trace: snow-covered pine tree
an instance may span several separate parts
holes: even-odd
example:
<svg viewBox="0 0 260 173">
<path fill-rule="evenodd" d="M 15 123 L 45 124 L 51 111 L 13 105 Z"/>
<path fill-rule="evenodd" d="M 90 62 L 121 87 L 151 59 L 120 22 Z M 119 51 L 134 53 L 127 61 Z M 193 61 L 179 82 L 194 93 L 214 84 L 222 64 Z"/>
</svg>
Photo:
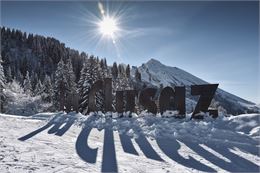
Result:
<svg viewBox="0 0 260 173">
<path fill-rule="evenodd" d="M 66 66 L 61 58 L 60 62 L 58 64 L 57 69 L 55 73 L 55 80 L 54 89 L 54 93 L 53 97 L 54 107 L 59 110 L 63 110 L 65 105 L 66 95 L 67 92 L 68 94 L 69 88 L 68 82 L 66 77 L 67 75 L 66 73 L 68 72 Z"/>
<path fill-rule="evenodd" d="M 118 80 L 116 80 L 117 84 L 117 90 L 124 90 L 128 89 L 128 82 L 127 80 L 124 66 L 121 64 L 119 64 L 118 67 L 118 73 L 119 71 L 118 76 Z"/>
<path fill-rule="evenodd" d="M 55 75 L 55 81 L 53 95 L 53 99 L 56 110 L 57 109 L 63 110 L 65 103 L 65 102 L 70 94 L 75 92 L 76 90 L 75 75 L 73 71 L 71 60 L 69 58 L 67 64 L 66 65 L 61 57 L 60 63 L 59 61 L 58 66 Z M 52 91 L 47 91 L 50 92 Z"/>
<path fill-rule="evenodd" d="M 0 54 L 0 112 L 3 112 L 3 107 L 5 99 L 5 96 L 3 90 L 5 86 L 5 78 L 3 69 L 2 64 L 2 58 Z"/>
<path fill-rule="evenodd" d="M 106 68 L 104 64 L 103 60 L 102 58 L 100 62 L 97 58 L 96 63 L 98 67 L 98 79 L 105 79 L 103 78 L 107 77 L 107 70 L 104 68 Z M 98 109 L 98 110 L 103 111 L 104 111 L 104 92 L 105 91 L 101 90 L 100 91 L 96 93 L 96 105 Z"/>
<path fill-rule="evenodd" d="M 38 80 L 38 81 L 33 92 L 34 94 L 34 96 L 41 95 L 42 94 L 43 86 L 41 80 Z"/>
<path fill-rule="evenodd" d="M 22 85 L 23 81 L 23 77 L 24 78 L 21 73 L 19 69 L 15 78 L 16 82 L 17 80 L 19 84 Z"/>
<path fill-rule="evenodd" d="M 75 74 L 73 70 L 71 59 L 68 59 L 68 63 L 67 61 L 65 68 L 66 66 L 66 70 L 64 71 L 68 71 L 64 74 L 66 74 L 66 77 L 68 84 L 69 89 L 67 93 L 66 94 L 66 102 L 68 102 L 68 105 L 66 105 L 66 110 L 67 112 L 72 108 L 68 108 L 67 106 L 70 106 L 71 98 L 71 97 L 75 97 L 73 95 L 75 94 L 77 89 L 75 81 L 76 79 Z"/>
<path fill-rule="evenodd" d="M 50 77 L 51 76 L 45 75 L 44 82 L 43 80 L 42 90 L 41 94 L 40 94 L 43 101 L 50 102 L 52 101 L 53 89 L 53 88 Z"/>
<path fill-rule="evenodd" d="M 125 68 L 123 64 L 119 64 L 118 67 L 118 76 L 120 77 L 124 77 L 125 73 Z"/>
<path fill-rule="evenodd" d="M 65 66 L 66 69 L 64 70 L 68 73 L 64 74 L 66 75 L 67 83 L 68 81 L 69 92 L 72 93 L 70 92 L 75 92 L 77 88 L 76 87 L 75 79 L 76 80 L 75 74 L 73 70 L 72 63 L 70 59 L 68 59 L 68 61 L 66 65 Z"/>
<path fill-rule="evenodd" d="M 36 96 L 38 91 L 36 91 L 37 84 L 42 81 L 38 78 L 38 77 L 37 73 L 32 73 L 31 80 L 31 84 L 34 96 L 35 94 Z M 37 86 L 39 87 L 41 86 Z M 37 88 L 39 89 L 41 88 Z"/>
<path fill-rule="evenodd" d="M 131 69 L 129 63 L 126 68 L 126 75 L 127 81 L 129 88 L 133 89 L 133 82 L 131 76 L 130 72 L 131 74 Z"/>
<path fill-rule="evenodd" d="M 100 63 L 101 73 L 102 78 L 105 78 L 109 76 L 108 73 L 108 68 L 106 63 L 106 59 L 101 59 Z"/>
<path fill-rule="evenodd" d="M 26 94 L 31 95 L 32 93 L 32 87 L 30 78 L 28 70 L 27 72 L 23 83 L 24 91 Z"/>
<path fill-rule="evenodd" d="M 5 78 L 3 69 L 2 64 L 2 59 L 0 54 L 0 88 L 2 88 L 3 89 L 5 85 Z"/>
<path fill-rule="evenodd" d="M 113 64 L 111 74 L 112 72 L 112 76 L 115 80 L 118 76 L 118 69 L 117 64 L 115 61 Z"/>
<path fill-rule="evenodd" d="M 80 96 L 80 100 L 79 109 L 83 114 L 87 113 L 88 107 L 88 96 L 90 89 L 92 85 L 98 78 L 98 67 L 93 56 L 90 56 L 90 58 L 86 60 L 82 69 L 80 79 L 78 83 L 78 91 Z"/>
<path fill-rule="evenodd" d="M 119 90 L 119 72 L 118 67 L 116 62 L 114 62 L 112 68 L 111 68 L 112 84 L 112 98 L 113 96 L 112 101 L 113 99 L 112 103 L 112 107 L 114 108 L 115 111 L 116 98 L 115 100 L 116 96 L 116 91 Z"/>
<path fill-rule="evenodd" d="M 6 72 L 6 82 L 8 83 L 13 81 L 11 69 L 11 67 L 8 67 L 7 71 Z"/>
<path fill-rule="evenodd" d="M 128 64 L 126 68 L 126 77 L 129 78 L 130 78 L 130 65 Z"/>
<path fill-rule="evenodd" d="M 135 74 L 135 79 L 137 82 L 141 82 L 141 73 L 137 70 L 139 69 L 136 69 Z"/>
</svg>

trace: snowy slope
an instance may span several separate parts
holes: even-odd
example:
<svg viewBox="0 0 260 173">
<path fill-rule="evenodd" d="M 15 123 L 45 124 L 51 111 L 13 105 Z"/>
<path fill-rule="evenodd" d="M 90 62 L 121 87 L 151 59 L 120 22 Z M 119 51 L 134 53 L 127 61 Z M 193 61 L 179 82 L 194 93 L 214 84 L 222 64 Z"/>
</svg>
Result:
<svg viewBox="0 0 260 173">
<path fill-rule="evenodd" d="M 207 84 L 207 82 L 181 69 L 174 67 L 167 66 L 154 59 L 150 59 L 147 63 L 141 65 L 138 69 L 141 73 L 142 79 L 143 81 L 151 84 L 158 87 L 163 84 L 164 88 L 166 86 L 186 86 L 187 90 L 187 97 L 188 111 L 193 110 L 190 106 L 194 107 L 196 103 L 195 98 L 190 95 L 190 90 L 189 86 L 199 84 Z M 255 104 L 238 97 L 223 90 L 218 89 L 214 99 L 221 106 L 227 110 L 227 112 L 235 115 L 247 112 L 259 112 L 259 107 Z M 133 67 L 133 71 L 135 70 Z"/>
<path fill-rule="evenodd" d="M 186 119 L 165 118 L 150 116 L 144 113 L 138 117 L 130 118 L 112 118 L 108 117 L 103 114 L 86 116 L 80 114 L 46 113 L 42 113 L 29 117 L 23 117 L 0 114 L 0 167 L 1 173 L 10 172 L 99 172 L 194 172 L 200 171 L 205 172 L 258 172 L 260 164 L 259 147 L 259 114 L 249 114 L 233 117 L 220 117 L 215 120 L 208 117 L 202 121 L 190 120 L 188 115 Z"/>
</svg>

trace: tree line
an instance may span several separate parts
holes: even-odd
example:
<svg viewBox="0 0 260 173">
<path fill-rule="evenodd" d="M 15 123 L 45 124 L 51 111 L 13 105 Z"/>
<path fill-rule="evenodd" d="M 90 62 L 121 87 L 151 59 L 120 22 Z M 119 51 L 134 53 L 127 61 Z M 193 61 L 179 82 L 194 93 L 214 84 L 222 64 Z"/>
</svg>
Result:
<svg viewBox="0 0 260 173">
<path fill-rule="evenodd" d="M 54 38 L 31 34 L 18 30 L 2 27 L 1 28 L 1 54 L 0 67 L 1 111 L 4 112 L 4 106 L 8 100 L 4 94 L 4 90 L 8 84 L 12 84 L 14 81 L 20 84 L 27 96 L 41 96 L 43 102 L 53 103 L 51 109 L 51 110 L 56 111 L 61 109 L 60 102 L 63 98 L 65 100 L 73 93 L 79 93 L 79 109 L 82 113 L 87 112 L 88 96 L 91 86 L 96 80 L 107 78 L 112 78 L 113 85 L 112 88 L 114 98 L 116 90 L 122 90 L 134 88 L 139 90 L 144 85 L 141 81 L 141 74 L 136 67 L 133 75 L 131 75 L 131 69 L 130 65 L 118 64 L 115 61 L 112 66 L 108 66 L 105 58 L 100 59 L 98 56 L 90 55 L 84 52 L 79 53 L 78 51 L 65 47 L 65 44 L 60 42 Z M 102 111 L 103 103 L 102 90 L 96 94 L 97 101 L 97 105 Z"/>
</svg>

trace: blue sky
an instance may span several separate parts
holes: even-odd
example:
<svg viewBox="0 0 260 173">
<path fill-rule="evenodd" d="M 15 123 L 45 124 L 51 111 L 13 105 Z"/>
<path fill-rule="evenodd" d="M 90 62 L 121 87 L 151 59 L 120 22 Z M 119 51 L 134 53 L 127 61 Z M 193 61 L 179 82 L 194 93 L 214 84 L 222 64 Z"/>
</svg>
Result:
<svg viewBox="0 0 260 173">
<path fill-rule="evenodd" d="M 241 97 L 255 102 L 260 103 L 259 88 L 260 84 L 259 41 L 259 2 L 248 2 L 244 1 L 230 2 L 219 1 L 213 2 L 206 1 L 202 2 L 179 2 L 175 1 L 169 2 L 102 2 L 105 12 L 116 18 L 120 31 L 115 34 L 115 45 L 109 37 L 102 38 L 97 26 L 92 22 L 97 22 L 101 17 L 100 11 L 98 7 L 98 2 L 70 2 L 66 1 L 52 2 L 45 1 L 41 2 L 26 1 L 28 2 L 1 1 L 1 25 L 22 30 L 28 32 L 57 38 L 67 46 L 87 53 L 96 55 L 102 58 L 106 57 L 110 65 L 115 61 L 138 66 L 152 58 L 158 59 L 164 64 L 181 68 L 211 83 L 219 83 L 221 88 Z"/>
</svg>

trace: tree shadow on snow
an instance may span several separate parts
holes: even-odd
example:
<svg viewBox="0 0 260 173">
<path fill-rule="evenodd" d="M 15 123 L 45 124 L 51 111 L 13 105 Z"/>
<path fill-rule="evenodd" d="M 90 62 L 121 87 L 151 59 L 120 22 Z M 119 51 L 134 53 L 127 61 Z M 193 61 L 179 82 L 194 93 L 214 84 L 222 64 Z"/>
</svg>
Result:
<svg viewBox="0 0 260 173">
<path fill-rule="evenodd" d="M 63 113 L 59 113 L 55 115 L 47 124 L 40 128 L 22 137 L 18 138 L 18 140 L 23 141 L 25 141 L 47 129 L 50 128 L 49 131 L 47 132 L 50 134 L 54 134 L 58 136 L 61 136 L 65 134 L 73 124 L 75 122 L 75 118 L 71 116 L 62 116 Z M 51 128 L 49 127 L 53 127 Z"/>
</svg>

